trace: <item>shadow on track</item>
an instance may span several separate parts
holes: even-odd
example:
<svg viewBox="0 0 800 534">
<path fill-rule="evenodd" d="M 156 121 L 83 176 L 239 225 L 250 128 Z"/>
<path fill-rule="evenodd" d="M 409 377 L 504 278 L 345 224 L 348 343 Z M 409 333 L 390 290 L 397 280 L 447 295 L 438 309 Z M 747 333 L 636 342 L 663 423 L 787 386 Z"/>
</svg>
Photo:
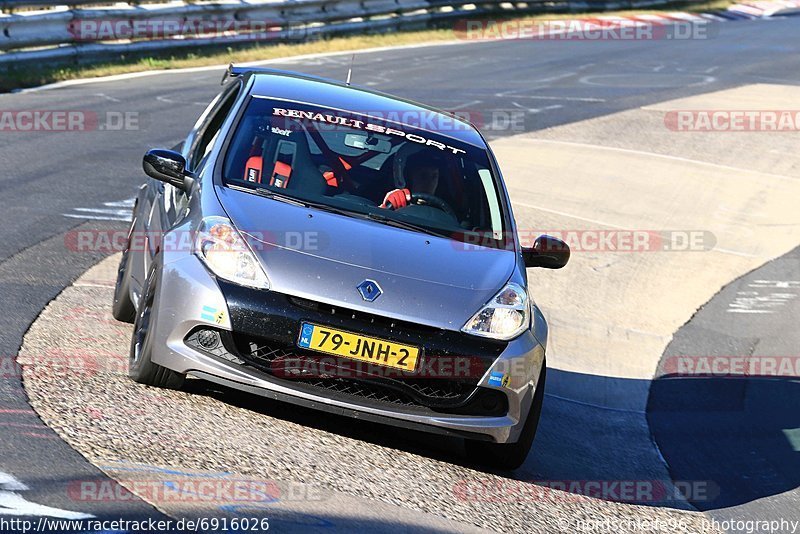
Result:
<svg viewBox="0 0 800 534">
<path fill-rule="evenodd" d="M 800 312 L 800 247 L 729 283 L 679 329 L 666 349 L 650 391 L 648 406 L 648 418 L 653 435 L 669 467 L 672 478 L 678 480 L 708 480 L 716 483 L 719 494 L 690 500 L 693 505 L 703 511 L 718 510 L 789 492 L 800 486 L 800 331 L 796 326 Z M 797 519 L 796 492 L 744 510 L 740 513 Z"/>
<path fill-rule="evenodd" d="M 513 473 L 492 471 L 466 462 L 462 440 L 332 415 L 275 401 L 200 381 L 190 381 L 186 386 L 193 394 L 206 395 L 235 406 L 306 426 L 360 440 L 384 447 L 402 450 L 437 460 L 489 472 L 510 479 L 606 499 L 658 506 L 687 508 L 685 501 L 668 494 L 671 482 L 650 436 L 644 412 L 625 408 L 612 409 L 559 397 L 558 393 L 568 393 L 572 391 L 601 391 L 610 396 L 637 398 L 643 407 L 649 382 L 608 378 L 549 369 L 547 392 L 538 434 L 526 463 Z M 641 490 L 631 496 L 625 484 L 650 484 L 653 488 Z M 537 492 L 532 492 L 527 498 L 536 498 Z"/>
<path fill-rule="evenodd" d="M 525 465 L 515 472 L 493 472 L 507 478 L 602 498 L 652 506 L 709 510 L 746 502 L 790 490 L 800 485 L 800 430 L 790 431 L 800 427 L 800 382 L 793 380 L 749 380 L 693 378 L 662 378 L 653 382 L 647 412 L 597 405 L 548 394 L 534 448 Z M 210 396 L 239 407 L 385 447 L 404 450 L 440 461 L 482 469 L 465 461 L 461 440 L 326 414 L 227 389 L 199 381 L 191 383 L 192 393 Z M 549 369 L 549 385 L 556 391 L 582 390 L 605 391 L 608 395 L 637 397 L 647 393 L 651 381 L 609 378 Z M 657 442 L 669 466 L 669 476 L 653 440 Z M 640 488 L 627 495 L 625 485 Z"/>
<path fill-rule="evenodd" d="M 648 410 L 648 416 L 653 434 L 669 464 L 672 478 L 678 480 L 704 480 L 717 489 L 705 498 L 702 494 L 688 500 L 701 511 L 734 506 L 788 491 L 800 486 L 800 395 L 800 379 L 716 378 L 690 378 L 664 377 L 653 382 Z"/>
</svg>

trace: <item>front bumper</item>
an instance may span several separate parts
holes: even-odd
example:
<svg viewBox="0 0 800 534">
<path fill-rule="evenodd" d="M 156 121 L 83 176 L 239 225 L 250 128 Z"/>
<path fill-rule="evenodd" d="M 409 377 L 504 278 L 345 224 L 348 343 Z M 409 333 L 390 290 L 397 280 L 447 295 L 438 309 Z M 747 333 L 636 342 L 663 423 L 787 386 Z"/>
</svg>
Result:
<svg viewBox="0 0 800 534">
<path fill-rule="evenodd" d="M 189 255 L 164 263 L 157 304 L 153 361 L 174 371 L 287 402 L 362 419 L 377 421 L 397 426 L 502 443 L 516 442 L 531 404 L 544 359 L 544 345 L 546 325 L 537 309 L 533 320 L 538 337 L 529 331 L 511 342 L 497 342 L 463 334 L 374 316 L 276 293 L 252 289 L 216 280 L 196 257 Z M 400 376 L 377 376 L 372 368 L 330 374 L 331 368 L 314 366 L 312 374 L 295 370 L 296 361 L 313 362 L 325 356 L 295 347 L 301 320 L 349 331 L 424 347 L 417 374 Z M 197 343 L 198 332 L 217 332 L 221 343 L 212 350 Z M 288 374 L 283 365 L 287 359 L 294 359 Z"/>
</svg>

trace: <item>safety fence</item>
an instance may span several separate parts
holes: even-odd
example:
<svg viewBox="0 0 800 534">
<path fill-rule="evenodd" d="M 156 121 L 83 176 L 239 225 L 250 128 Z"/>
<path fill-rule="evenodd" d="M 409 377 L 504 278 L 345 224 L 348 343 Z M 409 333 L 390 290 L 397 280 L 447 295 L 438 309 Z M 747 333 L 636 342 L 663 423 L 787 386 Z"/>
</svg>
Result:
<svg viewBox="0 0 800 534">
<path fill-rule="evenodd" d="M 63 0 L 0 0 L 0 68 L 33 64 L 79 64 L 125 56 L 215 46 L 231 46 L 237 43 L 276 42 L 302 42 L 325 36 L 422 28 L 454 20 L 494 15 L 503 16 L 536 13 L 564 13 L 649 7 L 663 4 L 666 0 L 538 0 L 523 2 L 510 2 L 495 0 L 473 0 L 469 2 L 456 0 L 227 0 L 197 1 L 190 0 L 118 2 L 112 3 L 108 0 L 83 0 L 66 6 Z"/>
</svg>

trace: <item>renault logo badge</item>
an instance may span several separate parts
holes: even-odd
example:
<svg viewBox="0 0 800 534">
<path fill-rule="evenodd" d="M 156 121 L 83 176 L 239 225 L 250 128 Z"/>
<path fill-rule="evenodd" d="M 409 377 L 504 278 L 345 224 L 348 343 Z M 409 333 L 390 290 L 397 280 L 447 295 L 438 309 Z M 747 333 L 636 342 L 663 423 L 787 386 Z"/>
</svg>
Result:
<svg viewBox="0 0 800 534">
<path fill-rule="evenodd" d="M 378 283 L 372 280 L 366 280 L 357 286 L 357 288 L 362 297 L 365 301 L 372 302 L 376 300 L 382 293 L 382 290 L 378 284 Z"/>
</svg>

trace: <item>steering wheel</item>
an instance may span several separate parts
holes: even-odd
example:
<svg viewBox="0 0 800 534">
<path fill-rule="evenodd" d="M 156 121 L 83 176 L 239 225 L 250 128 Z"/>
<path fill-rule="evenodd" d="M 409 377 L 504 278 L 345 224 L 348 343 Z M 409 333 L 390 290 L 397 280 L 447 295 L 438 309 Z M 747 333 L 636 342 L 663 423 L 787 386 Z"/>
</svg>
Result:
<svg viewBox="0 0 800 534">
<path fill-rule="evenodd" d="M 411 204 L 421 205 L 436 208 L 444 212 L 455 220 L 459 220 L 452 207 L 445 201 L 439 197 L 431 194 L 423 193 L 411 193 Z"/>
</svg>

